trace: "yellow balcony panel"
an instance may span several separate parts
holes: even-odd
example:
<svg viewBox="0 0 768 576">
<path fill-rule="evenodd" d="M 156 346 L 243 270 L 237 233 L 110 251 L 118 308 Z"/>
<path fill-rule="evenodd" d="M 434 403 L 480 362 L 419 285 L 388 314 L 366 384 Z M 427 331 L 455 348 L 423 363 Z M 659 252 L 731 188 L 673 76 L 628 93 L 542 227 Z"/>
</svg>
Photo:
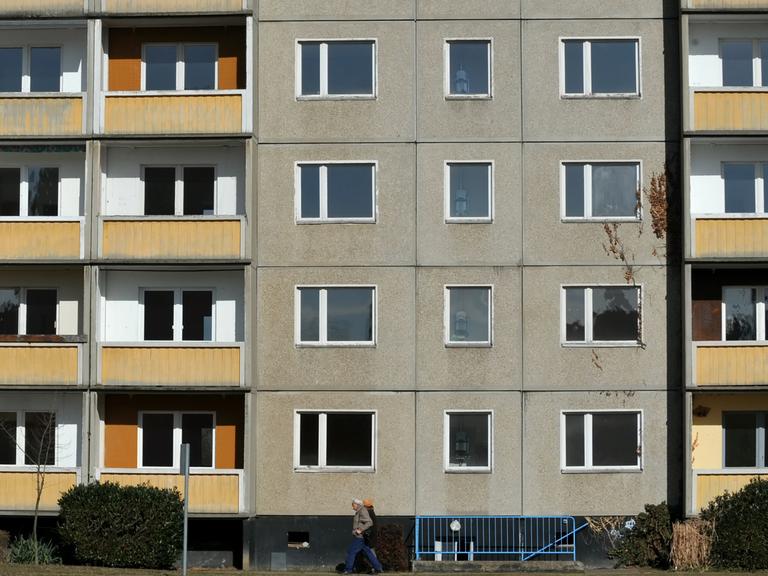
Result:
<svg viewBox="0 0 768 576">
<path fill-rule="evenodd" d="M 52 96 L 42 96 L 4 97 L 0 98 L 0 133 L 7 136 L 74 136 L 83 134 L 83 98 L 79 96 Z"/>
<path fill-rule="evenodd" d="M 694 131 L 759 131 L 768 130 L 768 91 L 697 91 L 694 95 Z"/>
<path fill-rule="evenodd" d="M 753 9 L 768 8 L 768 0 L 688 0 L 689 8 L 713 10 L 712 9 L 725 10 L 736 9 L 734 10 Z"/>
<path fill-rule="evenodd" d="M 81 225 L 79 221 L 11 221 L 5 220 L 0 222 L 0 260 L 63 259 L 79 259 L 81 255 Z"/>
<path fill-rule="evenodd" d="M 125 94 L 110 94 L 106 95 L 104 129 L 106 134 L 210 134 L 243 133 L 241 93 L 226 92 L 222 93 L 190 94 L 153 94 L 149 93 Z"/>
<path fill-rule="evenodd" d="M 723 494 L 727 491 L 732 493 L 738 491 L 749 483 L 752 479 L 757 478 L 768 479 L 768 471 L 762 470 L 758 473 L 751 473 L 746 471 L 732 472 L 721 471 L 699 471 L 695 472 L 695 511 L 698 511 L 705 507 L 716 497 Z"/>
<path fill-rule="evenodd" d="M 79 344 L 52 344 L 20 343 L 16 344 L 0 343 L 0 385 L 69 385 L 73 386 L 80 383 L 80 372 L 79 368 L 80 354 Z"/>
<path fill-rule="evenodd" d="M 201 346 L 147 345 L 103 345 L 101 355 L 101 383 L 106 386 L 142 386 L 161 387 L 165 386 L 238 387 L 242 384 L 241 371 L 241 346 L 237 344 L 217 344 Z"/>
<path fill-rule="evenodd" d="M 188 13 L 200 13 L 240 12 L 244 10 L 243 5 L 243 0 L 103 0 L 102 5 L 105 12 L 112 14 L 157 14 Z"/>
<path fill-rule="evenodd" d="M 120 258 L 197 259 L 201 258 L 220 259 L 225 258 L 232 259 L 241 258 L 241 219 L 204 219 L 182 220 L 173 219 L 153 220 L 142 219 L 140 220 L 104 220 L 103 225 L 102 256 L 106 258 Z"/>
<path fill-rule="evenodd" d="M 51 16 L 80 15 L 84 14 L 84 4 L 83 0 L 3 0 L 0 4 L 0 15 L 5 16 Z"/>
<path fill-rule="evenodd" d="M 763 344 L 719 343 L 711 344 L 697 343 L 695 347 L 695 386 L 745 386 L 768 385 L 768 346 Z"/>
<path fill-rule="evenodd" d="M 222 471 L 215 469 L 205 473 L 195 472 L 190 475 L 189 488 L 190 488 L 189 509 L 191 513 L 208 514 L 237 514 L 242 508 L 240 503 L 241 471 L 233 470 Z M 154 487 L 163 488 L 177 488 L 183 497 L 184 491 L 184 481 L 182 476 L 175 472 L 157 473 L 153 471 L 144 472 L 140 470 L 132 469 L 127 471 L 111 469 L 100 472 L 100 482 L 111 482 L 123 485 L 134 485 L 147 484 Z"/>
<path fill-rule="evenodd" d="M 0 510 L 13 511 L 33 511 L 35 507 L 36 493 L 36 472 L 27 468 L 17 471 L 9 471 L 9 467 L 3 467 L 0 473 Z M 40 511 L 58 511 L 58 500 L 63 493 L 72 487 L 78 482 L 76 470 L 68 470 L 64 471 L 48 468 L 45 474 L 45 482 L 41 497 L 40 506 Z"/>
<path fill-rule="evenodd" d="M 694 233 L 695 239 L 694 256 L 703 258 L 710 257 L 768 257 L 768 218 L 697 218 L 694 225 Z"/>
</svg>

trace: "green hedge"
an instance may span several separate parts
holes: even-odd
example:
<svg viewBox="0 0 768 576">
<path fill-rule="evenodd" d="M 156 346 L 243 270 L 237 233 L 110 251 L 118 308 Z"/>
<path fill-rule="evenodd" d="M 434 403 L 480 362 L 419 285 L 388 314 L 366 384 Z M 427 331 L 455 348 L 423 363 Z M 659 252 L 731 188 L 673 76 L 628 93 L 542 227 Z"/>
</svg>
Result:
<svg viewBox="0 0 768 576">
<path fill-rule="evenodd" d="M 67 553 L 75 563 L 110 567 L 160 569 L 173 567 L 178 558 L 182 544 L 183 526 L 183 505 L 178 489 L 159 489 L 145 485 L 137 486 L 122 486 L 107 482 L 75 486 L 62 495 L 59 501 L 60 509 L 59 532 Z"/>
<path fill-rule="evenodd" d="M 716 498 L 701 514 L 702 518 L 713 522 L 714 530 L 714 538 L 710 558 L 717 567 L 730 569 L 753 570 L 768 569 L 768 481 L 755 479 L 737 493 L 726 493 Z"/>
</svg>

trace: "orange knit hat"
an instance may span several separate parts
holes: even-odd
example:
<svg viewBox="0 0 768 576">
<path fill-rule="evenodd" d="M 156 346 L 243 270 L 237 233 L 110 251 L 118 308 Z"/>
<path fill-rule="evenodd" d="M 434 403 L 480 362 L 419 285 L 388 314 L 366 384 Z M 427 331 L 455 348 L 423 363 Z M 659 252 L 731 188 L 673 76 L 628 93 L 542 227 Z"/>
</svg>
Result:
<svg viewBox="0 0 768 576">
<path fill-rule="evenodd" d="M 364 506 L 369 508 L 374 506 L 373 501 L 370 499 L 365 499 L 364 498 L 363 503 Z"/>
</svg>

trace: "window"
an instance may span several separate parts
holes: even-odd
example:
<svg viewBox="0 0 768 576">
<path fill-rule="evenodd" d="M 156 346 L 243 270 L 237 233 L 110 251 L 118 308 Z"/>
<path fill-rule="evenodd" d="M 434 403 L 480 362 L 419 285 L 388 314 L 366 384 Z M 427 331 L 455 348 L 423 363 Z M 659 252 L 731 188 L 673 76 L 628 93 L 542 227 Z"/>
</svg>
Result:
<svg viewBox="0 0 768 576">
<path fill-rule="evenodd" d="M 350 286 L 348 287 L 296 287 L 296 343 L 302 345 L 375 345 L 376 288 L 368 286 Z"/>
<path fill-rule="evenodd" d="M 0 416 L 0 465 L 37 465 L 54 466 L 56 462 L 56 414 L 52 412 L 1 411 Z"/>
<path fill-rule="evenodd" d="M 768 171 L 768 164 L 736 162 L 724 162 L 722 166 L 722 175 L 724 190 L 724 213 L 742 213 L 746 214 L 765 213 L 768 206 L 766 198 L 768 190 L 765 184 L 765 175 Z"/>
<path fill-rule="evenodd" d="M 491 222 L 493 215 L 493 162 L 445 162 L 445 216 L 446 222 Z"/>
<path fill-rule="evenodd" d="M 457 40 L 447 40 L 445 44 L 445 94 L 447 98 L 470 98 L 475 97 L 488 98 L 492 96 L 492 42 L 486 39 L 476 40 Z"/>
<path fill-rule="evenodd" d="M 612 38 L 608 39 L 567 39 L 561 41 L 561 77 L 562 95 L 567 96 L 615 96 L 624 97 L 640 95 L 639 67 L 639 39 L 629 39 Z"/>
<path fill-rule="evenodd" d="M 722 288 L 722 304 L 721 315 L 723 319 L 722 328 L 722 340 L 727 341 L 749 341 L 766 340 L 766 316 L 768 312 L 768 287 L 750 287 L 728 286 Z"/>
<path fill-rule="evenodd" d="M 143 340 L 148 341 L 214 341 L 214 299 L 212 290 L 196 289 L 142 289 L 143 321 Z"/>
<path fill-rule="evenodd" d="M 190 443 L 190 467 L 214 468 L 215 456 L 215 414 L 211 412 L 140 412 L 139 417 L 139 437 L 140 455 L 139 462 L 141 467 L 179 467 L 179 448 L 182 443 Z"/>
<path fill-rule="evenodd" d="M 296 175 L 296 182 L 297 221 L 302 222 L 375 222 L 376 187 L 375 183 L 376 163 L 364 162 L 362 163 L 329 163 L 325 164 L 307 163 L 297 164 Z"/>
<path fill-rule="evenodd" d="M 642 466 L 642 416 L 640 411 L 597 411 L 593 412 L 561 412 L 561 467 L 564 471 L 573 470 L 607 469 L 622 470 L 640 470 Z"/>
<path fill-rule="evenodd" d="M 142 69 L 143 73 L 143 90 L 149 91 L 200 90 L 215 90 L 217 86 L 217 76 L 218 48 L 217 44 L 144 44 L 143 49 Z"/>
<path fill-rule="evenodd" d="M 445 342 L 446 346 L 483 346 L 490 347 L 492 343 L 492 286 L 445 286 L 444 322 Z"/>
<path fill-rule="evenodd" d="M 144 196 L 144 214 L 154 216 L 177 215 L 215 215 L 216 175 L 216 169 L 211 166 L 172 166 L 168 167 L 152 166 L 145 166 L 143 170 Z"/>
<path fill-rule="evenodd" d="M 758 467 L 762 468 L 766 466 L 766 424 L 768 414 L 761 412 L 723 412 L 724 450 L 724 459 L 723 464 L 725 468 Z"/>
<path fill-rule="evenodd" d="M 59 169 L 55 167 L 41 167 L 30 166 L 26 167 L 0 167 L 0 216 L 39 217 L 55 217 L 59 215 Z"/>
<path fill-rule="evenodd" d="M 375 467 L 375 412 L 345 411 L 299 411 L 295 414 L 294 427 L 294 465 L 296 470 L 344 470 L 373 471 Z"/>
<path fill-rule="evenodd" d="M 763 87 L 768 86 L 768 40 L 746 39 L 736 39 L 732 40 L 720 40 L 720 55 L 722 66 L 722 87 Z"/>
<path fill-rule="evenodd" d="M 0 47 L 0 92 L 60 92 L 62 72 L 61 68 L 61 47 L 29 47 Z"/>
<path fill-rule="evenodd" d="M 57 331 L 57 319 L 58 297 L 56 289 L 13 288 L 5 287 L 0 289 L 0 334 L 9 335 L 55 335 Z"/>
<path fill-rule="evenodd" d="M 471 412 L 459 411 L 446 411 L 444 419 L 444 467 L 446 471 L 467 472 L 490 472 L 492 468 L 492 413 L 488 411 Z"/>
<path fill-rule="evenodd" d="M 300 41 L 297 45 L 297 96 L 302 98 L 311 97 L 327 98 L 332 97 L 373 97 L 376 93 L 376 42 L 372 40 L 339 40 L 335 41 Z"/>
<path fill-rule="evenodd" d="M 641 342 L 640 323 L 640 288 L 632 286 L 600 286 L 590 287 L 570 286 L 563 288 L 563 341 L 567 344 L 576 343 L 611 344 L 629 344 L 636 345 Z"/>
<path fill-rule="evenodd" d="M 577 219 L 581 220 L 598 219 L 624 219 L 637 220 L 640 216 L 641 185 L 640 180 L 640 162 L 625 162 L 575 163 L 568 162 L 561 165 L 561 173 L 564 195 L 564 219 Z"/>
</svg>

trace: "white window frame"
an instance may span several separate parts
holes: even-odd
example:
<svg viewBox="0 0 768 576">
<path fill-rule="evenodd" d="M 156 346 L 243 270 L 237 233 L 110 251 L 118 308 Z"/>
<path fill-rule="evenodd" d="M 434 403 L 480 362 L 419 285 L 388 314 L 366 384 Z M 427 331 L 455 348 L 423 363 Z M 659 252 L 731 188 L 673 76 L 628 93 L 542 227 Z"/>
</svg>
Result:
<svg viewBox="0 0 768 576">
<path fill-rule="evenodd" d="M 208 217 L 208 215 L 185 215 L 183 211 L 184 209 L 184 195 L 185 191 L 184 182 L 184 169 L 189 168 L 212 168 L 214 172 L 213 189 L 214 208 L 212 216 L 218 215 L 218 186 L 219 172 L 217 164 L 142 164 L 140 167 L 142 194 L 146 195 L 146 179 L 145 172 L 147 168 L 173 168 L 175 171 L 174 184 L 174 215 L 184 217 Z M 142 214 L 148 218 L 153 218 L 158 216 Z M 144 205 L 143 212 L 146 212 L 146 205 Z"/>
<path fill-rule="evenodd" d="M 597 283 L 593 284 L 560 284 L 560 308 L 561 312 L 560 327 L 560 338 L 562 347 L 644 347 L 642 325 L 644 325 L 643 318 L 644 303 L 643 298 L 644 291 L 642 284 L 620 284 Z M 593 340 L 593 295 L 591 291 L 595 288 L 632 288 L 638 290 L 638 340 L 616 341 Z M 585 341 L 566 341 L 567 322 L 566 307 L 566 288 L 581 288 L 585 290 L 585 316 L 584 321 Z"/>
<path fill-rule="evenodd" d="M 59 433 L 60 423 L 58 410 L 52 409 L 34 409 L 20 410 L 0 408 L 1 413 L 16 413 L 16 427 L 14 443 L 15 445 L 15 464 L 0 464 L 0 468 L 7 467 L 30 468 L 36 468 L 36 465 L 25 463 L 26 449 L 26 426 L 25 415 L 28 413 L 52 413 L 55 419 L 54 436 L 54 464 L 41 466 L 44 468 L 58 466 L 60 461 L 59 448 L 60 444 Z"/>
<path fill-rule="evenodd" d="M 443 286 L 444 298 L 444 315 L 443 313 L 444 334 L 443 338 L 445 347 L 454 348 L 468 347 L 487 348 L 493 347 L 494 337 L 494 308 L 493 304 L 494 296 L 494 284 L 448 284 Z M 488 340 L 484 341 L 454 341 L 450 340 L 450 298 L 451 290 L 458 288 L 483 288 L 489 290 L 488 313 Z"/>
<path fill-rule="evenodd" d="M 606 472 L 642 472 L 644 468 L 644 452 L 643 431 L 644 415 L 642 409 L 594 409 L 590 410 L 576 409 L 560 410 L 560 461 L 561 473 Z M 592 465 L 593 457 L 593 442 L 592 415 L 600 413 L 634 413 L 638 416 L 636 421 L 637 431 L 637 442 L 638 452 L 636 465 L 627 466 L 623 465 L 613 466 L 596 466 Z M 581 414 L 584 418 L 584 466 L 566 466 L 566 415 L 575 415 Z"/>
<path fill-rule="evenodd" d="M 62 166 L 56 163 L 52 163 L 43 165 L 0 163 L 0 169 L 18 169 L 20 173 L 19 196 L 19 216 L 4 216 L 0 217 L 0 221 L 7 221 L 11 220 L 16 221 L 23 219 L 31 221 L 47 221 L 61 219 L 62 207 L 62 188 L 61 184 L 62 178 Z M 57 169 L 59 175 L 57 183 L 57 210 L 58 214 L 55 216 L 29 216 L 29 174 L 31 168 Z"/>
<path fill-rule="evenodd" d="M 722 457 L 721 466 L 723 470 L 758 469 L 765 468 L 768 464 L 768 458 L 765 458 L 765 446 L 768 441 L 768 411 L 764 410 L 723 410 L 721 416 L 721 424 L 722 432 L 721 436 L 722 446 Z M 755 465 L 748 467 L 726 467 L 726 437 L 725 414 L 754 414 L 756 417 L 756 427 L 755 429 L 756 443 Z M 767 461 L 763 462 L 760 461 L 761 457 Z"/>
<path fill-rule="evenodd" d="M 378 410 L 352 409 L 296 409 L 294 410 L 293 443 L 294 472 L 362 472 L 375 473 L 377 468 L 378 414 Z M 327 414 L 368 414 L 372 417 L 371 450 L 371 464 L 367 466 L 330 466 L 326 464 L 327 458 Z M 300 464 L 301 414 L 318 414 L 318 465 L 314 466 Z"/>
<path fill-rule="evenodd" d="M 217 42 L 148 42 L 142 43 L 141 50 L 141 92 L 177 92 L 181 91 L 198 93 L 208 93 L 214 91 L 218 91 L 219 81 L 219 46 Z M 215 50 L 214 70 L 215 74 L 214 81 L 214 88 L 211 90 L 187 90 L 185 87 L 185 51 L 187 46 L 213 46 Z M 146 70 L 147 66 L 146 49 L 149 46 L 175 46 L 176 50 L 175 85 L 175 89 L 171 90 L 147 90 L 146 85 Z"/>
<path fill-rule="evenodd" d="M 492 223 L 494 219 L 495 209 L 495 160 L 448 160 L 444 161 L 444 192 L 443 196 L 444 202 L 444 218 L 446 223 Z M 451 207 L 450 196 L 451 198 L 451 166 L 464 164 L 488 164 L 488 200 L 489 214 L 485 217 L 459 217 L 450 215 Z"/>
<path fill-rule="evenodd" d="M 217 303 L 216 288 L 210 287 L 177 287 L 155 286 L 143 286 L 139 288 L 139 308 L 138 327 L 140 336 L 139 341 L 144 342 L 167 342 L 182 343 L 217 342 L 216 331 L 216 325 L 217 321 L 216 312 Z M 150 291 L 173 292 L 174 296 L 173 313 L 173 340 L 166 341 L 158 340 L 145 340 L 145 326 L 144 321 L 145 313 L 144 300 L 146 291 Z M 183 340 L 183 292 L 205 292 L 211 292 L 212 303 L 211 336 L 211 340 Z"/>
<path fill-rule="evenodd" d="M 768 286 L 750 285 L 737 285 L 726 285 L 721 287 L 721 342 L 760 342 L 768 340 L 768 336 L 766 322 L 766 298 L 768 298 Z M 726 340 L 727 324 L 725 290 L 730 288 L 733 289 L 748 289 L 756 291 L 755 312 L 755 324 L 756 340 Z"/>
<path fill-rule="evenodd" d="M 560 164 L 561 221 L 566 222 L 642 222 L 643 205 L 642 184 L 643 165 L 641 160 L 631 159 L 629 160 L 563 160 Z M 610 165 L 613 164 L 636 164 L 636 178 L 638 194 L 636 216 L 618 216 L 604 217 L 592 215 L 592 170 L 595 165 Z M 579 165 L 583 165 L 584 173 L 583 204 L 583 216 L 566 216 L 566 210 L 567 194 L 566 177 L 566 166 L 571 165 Z"/>
<path fill-rule="evenodd" d="M 22 65 L 21 88 L 20 92 L 2 92 L 2 94 L 27 94 L 31 93 L 31 52 L 32 48 L 59 48 L 59 88 L 58 92 L 36 92 L 32 94 L 61 94 L 63 91 L 63 58 L 64 48 L 61 44 L 55 43 L 48 44 L 44 43 L 36 43 L 34 44 L 10 44 L 0 46 L 0 48 L 14 48 L 22 50 Z"/>
<path fill-rule="evenodd" d="M 20 292 L 20 299 L 18 313 L 18 335 L 23 336 L 27 335 L 28 311 L 27 295 L 29 290 L 53 290 L 56 294 L 55 331 L 54 335 L 59 335 L 60 315 L 60 305 L 59 292 L 58 288 L 49 286 L 31 286 L 27 287 L 11 286 L 0 286 L 0 290 L 18 289 Z"/>
<path fill-rule="evenodd" d="M 138 413 L 138 421 L 137 432 L 138 436 L 137 453 L 137 468 L 155 468 L 170 469 L 179 468 L 180 462 L 180 452 L 179 448 L 182 442 L 182 416 L 188 414 L 212 414 L 213 424 L 212 451 L 212 465 L 209 467 L 202 466 L 198 467 L 191 467 L 191 470 L 209 470 L 216 469 L 216 440 L 217 420 L 215 411 L 195 410 L 140 410 Z M 143 418 L 145 414 L 172 414 L 174 419 L 173 432 L 173 464 L 170 466 L 145 466 L 143 462 Z"/>
<path fill-rule="evenodd" d="M 371 284 L 324 284 L 320 285 L 310 284 L 295 285 L 294 292 L 294 339 L 296 347 L 375 347 L 377 343 L 378 315 L 377 307 L 378 297 L 378 286 Z M 372 341 L 329 341 L 327 337 L 327 289 L 345 288 L 368 289 L 373 290 L 372 323 Z M 301 293 L 302 289 L 319 289 L 319 341 L 301 341 Z"/>
<path fill-rule="evenodd" d="M 560 99 L 599 98 L 637 99 L 642 98 L 642 41 L 640 36 L 591 36 L 587 37 L 569 36 L 562 36 L 558 39 Z M 636 92 L 620 93 L 592 93 L 591 55 L 591 41 L 635 41 Z M 565 41 L 583 41 L 583 59 L 582 63 L 583 75 L 583 93 L 567 93 L 565 85 Z"/>
<path fill-rule="evenodd" d="M 377 203 L 378 193 L 378 161 L 372 160 L 353 160 L 347 161 L 340 160 L 336 161 L 298 161 L 294 163 L 294 188 L 295 222 L 299 224 L 346 223 L 376 223 L 378 218 L 378 207 Z M 356 217 L 336 218 L 328 217 L 327 212 L 328 208 L 327 167 L 333 165 L 369 165 L 372 170 L 372 217 Z M 319 166 L 319 196 L 320 216 L 316 218 L 301 217 L 302 182 L 301 178 L 302 166 L 311 166 Z"/>
<path fill-rule="evenodd" d="M 720 61 L 721 83 L 721 87 L 727 88 L 737 88 L 736 86 L 728 87 L 724 86 L 724 73 L 723 44 L 731 42 L 741 42 L 745 43 L 752 42 L 752 74 L 753 78 L 751 87 L 760 88 L 767 88 L 762 85 L 762 60 L 760 54 L 760 43 L 764 43 L 768 44 L 768 37 L 762 38 L 749 37 L 745 38 L 723 37 L 725 38 L 718 38 L 718 58 Z M 743 86 L 746 88 L 751 86 Z"/>
<path fill-rule="evenodd" d="M 356 38 L 304 38 L 296 39 L 295 46 L 295 96 L 297 100 L 354 100 L 377 99 L 378 93 L 378 39 L 370 37 Z M 357 94 L 328 94 L 328 43 L 346 43 L 360 42 L 372 42 L 372 92 Z M 302 47 L 303 43 L 320 43 L 319 50 L 320 81 L 319 94 L 302 95 Z"/>
<path fill-rule="evenodd" d="M 444 411 L 443 424 L 443 469 L 445 473 L 492 473 L 494 462 L 494 411 L 491 409 L 453 409 Z M 450 419 L 452 415 L 460 415 L 463 414 L 483 414 L 487 416 L 488 420 L 488 455 L 488 466 L 458 466 L 450 464 Z"/>
<path fill-rule="evenodd" d="M 768 176 L 768 160 L 763 162 L 757 161 L 720 161 L 720 176 L 722 183 L 723 213 L 733 217 L 744 216 L 751 216 L 768 213 L 768 206 L 765 206 L 764 197 L 766 176 Z M 755 170 L 754 190 L 755 198 L 755 211 L 738 213 L 725 211 L 726 203 L 726 190 L 725 165 L 746 165 L 753 166 Z"/>
<path fill-rule="evenodd" d="M 488 100 L 493 99 L 494 89 L 494 76 L 493 71 L 494 65 L 493 58 L 494 50 L 492 37 L 452 37 L 443 39 L 444 86 L 444 98 L 447 100 L 462 100 L 466 99 L 473 100 Z M 487 71 L 488 83 L 488 92 L 483 94 L 455 94 L 451 92 L 450 63 L 450 44 L 454 42 L 458 43 L 465 42 L 486 42 L 488 46 L 488 67 Z"/>
</svg>

